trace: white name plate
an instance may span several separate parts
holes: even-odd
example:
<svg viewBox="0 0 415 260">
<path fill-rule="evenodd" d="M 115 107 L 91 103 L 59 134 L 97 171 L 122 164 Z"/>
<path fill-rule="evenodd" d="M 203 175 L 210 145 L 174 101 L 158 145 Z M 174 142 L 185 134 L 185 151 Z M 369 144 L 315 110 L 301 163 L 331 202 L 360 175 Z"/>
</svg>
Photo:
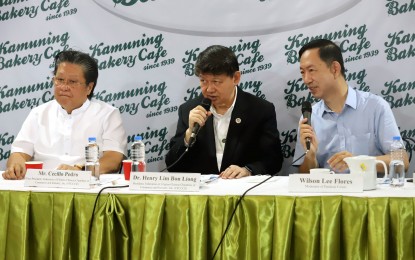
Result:
<svg viewBox="0 0 415 260">
<path fill-rule="evenodd" d="M 50 170 L 44 169 L 42 170 L 28 169 L 25 176 L 24 187 L 33 187 L 56 188 L 70 188 L 89 189 L 91 180 L 91 171 L 78 171 L 56 170 Z"/>
<path fill-rule="evenodd" d="M 164 191 L 187 192 L 195 192 L 199 191 L 200 187 L 200 173 L 176 173 L 154 172 L 131 172 L 130 183 L 130 190 L 153 190 Z"/>
<path fill-rule="evenodd" d="M 289 192 L 312 193 L 343 193 L 363 192 L 363 175 L 349 174 L 291 174 L 289 177 Z"/>
</svg>

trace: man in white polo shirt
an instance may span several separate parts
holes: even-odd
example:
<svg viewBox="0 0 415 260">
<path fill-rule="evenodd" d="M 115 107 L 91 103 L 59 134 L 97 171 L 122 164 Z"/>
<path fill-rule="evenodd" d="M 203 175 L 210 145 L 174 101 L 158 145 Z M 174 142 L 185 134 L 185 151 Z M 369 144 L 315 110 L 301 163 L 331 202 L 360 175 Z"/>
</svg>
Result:
<svg viewBox="0 0 415 260">
<path fill-rule="evenodd" d="M 126 144 L 127 140 L 121 117 L 118 109 L 100 101 L 91 100 L 98 76 L 98 67 L 96 61 L 87 54 L 76 51 L 63 51 L 56 56 L 53 82 L 55 99 L 32 110 L 24 122 L 21 129 L 11 147 L 11 154 L 7 164 L 7 168 L 3 175 L 4 179 L 23 179 L 26 173 L 25 162 L 31 160 L 44 162 L 43 168 L 48 169 L 75 170 L 81 170 L 85 162 L 85 154 L 84 150 L 89 137 L 96 137 L 100 150 L 100 173 L 117 172 L 126 152 Z"/>
</svg>

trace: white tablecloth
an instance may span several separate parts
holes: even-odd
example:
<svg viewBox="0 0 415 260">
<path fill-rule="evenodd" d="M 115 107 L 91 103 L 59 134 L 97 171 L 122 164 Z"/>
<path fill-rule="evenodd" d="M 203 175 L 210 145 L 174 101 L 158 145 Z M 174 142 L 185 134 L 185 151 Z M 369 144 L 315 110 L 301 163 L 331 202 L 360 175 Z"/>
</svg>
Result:
<svg viewBox="0 0 415 260">
<path fill-rule="evenodd" d="M 383 184 L 378 184 L 377 189 L 370 191 L 365 191 L 361 193 L 293 193 L 289 192 L 288 181 L 288 177 L 282 176 L 276 176 L 260 186 L 255 188 L 247 193 L 247 196 L 252 195 L 287 196 L 331 196 L 338 195 L 358 197 L 415 197 L 415 184 L 407 182 L 403 187 L 398 188 Z M 102 193 L 127 194 L 166 194 L 189 195 L 215 195 L 219 196 L 234 195 L 242 195 L 248 189 L 269 176 L 252 176 L 239 179 L 228 180 L 220 179 L 207 184 L 203 184 L 198 192 L 182 192 L 148 191 L 135 191 L 125 188 L 107 189 Z M 113 186 L 128 185 L 128 182 L 124 180 L 123 175 L 117 174 L 106 174 L 101 176 L 101 185 L 96 185 L 88 189 L 73 189 L 51 188 L 25 187 L 24 180 L 5 180 L 1 178 L 0 183 L 0 190 L 28 191 L 41 192 L 69 192 L 92 193 L 98 193 L 102 187 Z"/>
</svg>

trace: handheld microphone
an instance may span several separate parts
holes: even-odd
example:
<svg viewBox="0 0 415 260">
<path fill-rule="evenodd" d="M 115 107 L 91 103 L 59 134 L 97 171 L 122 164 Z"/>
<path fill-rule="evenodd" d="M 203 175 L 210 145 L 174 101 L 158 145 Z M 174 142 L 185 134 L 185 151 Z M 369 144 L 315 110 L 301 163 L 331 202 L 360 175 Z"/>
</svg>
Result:
<svg viewBox="0 0 415 260">
<path fill-rule="evenodd" d="M 306 101 L 304 101 L 302 105 L 302 110 L 303 118 L 307 118 L 307 124 L 311 126 L 311 121 L 312 107 L 310 102 Z M 311 145 L 309 137 L 306 137 L 306 154 L 310 149 L 310 145 Z"/>
<path fill-rule="evenodd" d="M 194 144 L 196 140 L 196 137 L 200 129 L 200 125 L 197 123 L 195 123 L 192 130 L 192 133 L 189 140 L 189 147 L 192 147 Z M 211 104 L 211 100 L 207 98 L 204 98 L 201 103 L 200 105 L 206 110 L 209 111 L 210 109 Z"/>
</svg>

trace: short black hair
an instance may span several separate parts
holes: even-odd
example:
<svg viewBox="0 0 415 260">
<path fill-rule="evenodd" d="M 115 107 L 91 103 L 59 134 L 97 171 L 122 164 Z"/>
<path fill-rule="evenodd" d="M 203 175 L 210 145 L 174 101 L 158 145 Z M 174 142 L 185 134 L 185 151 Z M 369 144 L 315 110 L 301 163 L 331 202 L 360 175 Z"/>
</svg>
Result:
<svg viewBox="0 0 415 260">
<path fill-rule="evenodd" d="M 306 50 L 319 48 L 319 53 L 320 59 L 324 61 L 327 65 L 327 66 L 331 66 L 332 62 L 335 61 L 339 62 L 341 66 L 341 74 L 342 74 L 344 78 L 346 78 L 345 73 L 344 61 L 340 47 L 333 42 L 329 40 L 325 39 L 319 39 L 311 41 L 303 46 L 299 51 L 299 59 Z"/>
<path fill-rule="evenodd" d="M 224 46 L 218 45 L 212 45 L 207 48 L 199 54 L 195 66 L 195 73 L 197 77 L 201 74 L 209 74 L 218 75 L 225 74 L 230 77 L 234 76 L 235 72 L 239 71 L 239 66 L 237 58 L 234 52 L 229 48 Z"/>
<path fill-rule="evenodd" d="M 79 65 L 83 68 L 84 76 L 87 85 L 92 82 L 94 83 L 92 90 L 88 96 L 88 100 L 92 98 L 95 87 L 97 83 L 98 75 L 98 65 L 95 59 L 86 53 L 78 51 L 72 50 L 67 50 L 59 53 L 55 56 L 55 60 L 54 75 L 56 75 L 58 68 L 61 63 L 66 62 Z"/>
</svg>

